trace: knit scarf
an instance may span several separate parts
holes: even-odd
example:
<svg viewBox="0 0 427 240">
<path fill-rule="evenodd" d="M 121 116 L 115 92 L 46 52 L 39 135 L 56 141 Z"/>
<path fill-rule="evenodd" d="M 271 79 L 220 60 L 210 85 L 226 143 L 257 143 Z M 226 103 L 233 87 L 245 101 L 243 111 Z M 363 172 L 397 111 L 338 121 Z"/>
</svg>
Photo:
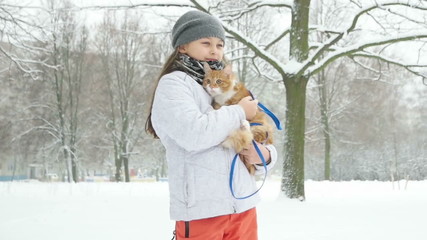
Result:
<svg viewBox="0 0 427 240">
<path fill-rule="evenodd" d="M 200 61 L 193 58 L 185 54 L 180 54 L 179 56 L 179 60 L 176 60 L 175 63 L 176 68 L 185 72 L 195 79 L 197 83 L 198 83 L 202 85 L 204 76 L 205 75 L 203 63 L 205 62 L 209 64 L 210 68 L 214 70 L 222 70 L 224 67 L 224 63 L 220 61 Z"/>
</svg>

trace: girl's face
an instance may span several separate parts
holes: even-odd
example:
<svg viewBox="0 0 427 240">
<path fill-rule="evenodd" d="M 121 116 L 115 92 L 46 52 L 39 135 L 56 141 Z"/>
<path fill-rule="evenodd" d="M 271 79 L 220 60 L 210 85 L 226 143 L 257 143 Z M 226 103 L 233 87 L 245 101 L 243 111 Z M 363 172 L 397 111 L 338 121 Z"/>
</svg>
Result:
<svg viewBox="0 0 427 240">
<path fill-rule="evenodd" d="M 224 43 L 221 39 L 214 37 L 207 37 L 209 38 L 204 38 L 196 40 L 178 47 L 179 52 L 187 55 L 191 57 L 200 61 L 221 61 L 223 57 L 224 47 Z"/>
</svg>

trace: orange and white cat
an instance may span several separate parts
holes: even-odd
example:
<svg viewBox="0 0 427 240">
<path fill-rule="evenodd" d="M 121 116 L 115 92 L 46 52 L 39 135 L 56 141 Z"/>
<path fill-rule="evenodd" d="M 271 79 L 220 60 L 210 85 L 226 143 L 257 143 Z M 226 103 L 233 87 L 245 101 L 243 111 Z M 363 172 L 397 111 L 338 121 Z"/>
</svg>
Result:
<svg viewBox="0 0 427 240">
<path fill-rule="evenodd" d="M 232 70 L 231 65 L 227 65 L 223 70 L 212 70 L 206 62 L 204 65 L 205 76 L 203 82 L 203 86 L 208 93 L 213 97 L 213 105 L 214 109 L 219 109 L 221 106 L 237 104 L 243 97 L 252 96 L 243 83 L 238 82 Z M 267 120 L 267 115 L 259 109 L 258 110 L 254 118 L 250 122 L 243 120 L 240 129 L 233 131 L 222 144 L 225 147 L 234 149 L 238 153 L 247 148 L 252 144 L 252 139 L 259 143 L 273 144 L 273 129 Z M 245 162 L 245 164 L 251 174 L 254 174 L 255 170 L 254 166 Z M 250 123 L 258 123 L 261 125 L 250 126 Z"/>
</svg>

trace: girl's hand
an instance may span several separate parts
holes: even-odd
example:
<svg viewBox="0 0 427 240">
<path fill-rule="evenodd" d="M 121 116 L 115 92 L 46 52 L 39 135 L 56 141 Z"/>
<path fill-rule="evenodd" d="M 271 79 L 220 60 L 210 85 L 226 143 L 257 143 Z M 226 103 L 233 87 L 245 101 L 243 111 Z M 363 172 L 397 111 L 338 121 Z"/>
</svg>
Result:
<svg viewBox="0 0 427 240">
<path fill-rule="evenodd" d="M 252 97 L 248 96 L 246 97 L 241 99 L 238 104 L 239 105 L 244 109 L 247 121 L 248 120 L 250 120 L 254 118 L 257 112 L 258 106 L 258 100 L 252 100 Z"/>
<path fill-rule="evenodd" d="M 242 160 L 243 158 L 245 162 L 252 164 L 262 164 L 262 161 L 257 152 L 253 144 L 251 144 L 248 149 L 244 149 L 244 150 L 240 152 L 240 156 Z M 270 157 L 270 153 L 268 149 L 263 145 L 256 142 L 256 143 L 262 154 L 267 164 L 271 161 Z"/>
</svg>

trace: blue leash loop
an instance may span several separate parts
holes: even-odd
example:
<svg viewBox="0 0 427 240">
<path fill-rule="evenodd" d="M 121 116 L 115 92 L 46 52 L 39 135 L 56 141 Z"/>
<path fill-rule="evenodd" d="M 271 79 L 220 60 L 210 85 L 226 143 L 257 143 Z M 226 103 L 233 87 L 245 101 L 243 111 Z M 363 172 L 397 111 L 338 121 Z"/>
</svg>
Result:
<svg viewBox="0 0 427 240">
<path fill-rule="evenodd" d="M 264 112 L 273 120 L 278 130 L 282 130 L 281 124 L 279 120 L 275 115 L 275 114 L 270 111 L 270 110 L 261 103 L 259 101 L 258 105 L 261 109 Z M 248 91 L 252 98 L 252 99 L 256 99 L 255 98 L 251 91 Z"/>
<path fill-rule="evenodd" d="M 258 105 L 266 114 L 270 116 L 274 122 L 278 130 L 282 130 L 281 124 L 277 117 L 267 108 L 262 104 L 260 103 L 258 103 Z"/>
<path fill-rule="evenodd" d="M 230 172 L 229 181 L 229 186 L 233 197 L 240 200 L 246 199 L 253 196 L 254 195 L 260 191 L 264 184 L 266 180 L 267 176 L 267 164 L 259 148 L 254 140 L 252 140 L 252 142 L 262 162 L 265 171 L 263 181 L 261 185 L 256 191 L 249 195 L 242 197 L 236 197 L 236 196 L 233 189 L 233 184 L 234 170 L 237 159 L 239 154 L 235 155 L 232 161 Z M 262 104 L 258 102 L 258 105 L 266 114 L 270 116 L 279 130 L 283 130 L 282 129 L 280 122 L 276 116 L 267 108 Z M 250 123 L 250 126 L 258 126 L 263 125 L 260 123 Z M 250 96 L 251 94 L 252 99 L 255 99 L 252 93 L 249 90 Z"/>
<path fill-rule="evenodd" d="M 263 181 L 261 185 L 256 191 L 249 195 L 242 197 L 237 197 L 234 192 L 233 188 L 233 184 L 234 170 L 235 166 L 238 156 L 238 154 L 235 155 L 232 162 L 230 171 L 229 184 L 230 189 L 233 197 L 240 200 L 246 199 L 253 196 L 254 195 L 259 192 L 259 191 L 263 186 L 267 177 L 267 164 L 259 148 L 254 140 L 252 140 L 254 146 L 256 150 L 262 161 L 265 172 Z"/>
</svg>

